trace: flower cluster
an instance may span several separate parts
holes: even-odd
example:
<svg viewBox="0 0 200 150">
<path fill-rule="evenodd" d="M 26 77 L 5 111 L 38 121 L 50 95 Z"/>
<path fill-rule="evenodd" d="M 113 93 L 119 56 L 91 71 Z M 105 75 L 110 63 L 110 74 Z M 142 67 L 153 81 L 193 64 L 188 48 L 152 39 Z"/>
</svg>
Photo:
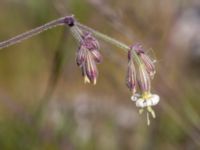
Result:
<svg viewBox="0 0 200 150">
<path fill-rule="evenodd" d="M 102 61 L 102 57 L 99 51 L 99 44 L 97 40 L 89 33 L 85 33 L 82 38 L 82 40 L 79 47 L 77 51 L 76 58 L 77 65 L 81 68 L 85 83 L 89 83 L 91 82 L 94 84 L 96 84 L 96 82 L 98 75 L 98 70 L 96 66 L 96 64 L 101 62 Z"/>
<path fill-rule="evenodd" d="M 84 78 L 84 82 L 87 83 L 92 83 L 95 85 L 97 81 L 98 74 L 98 70 L 96 64 L 101 63 L 102 61 L 102 57 L 100 53 L 99 48 L 100 48 L 99 43 L 90 32 L 84 32 L 81 30 L 75 25 L 71 27 L 71 30 L 74 36 L 78 41 L 79 42 L 79 46 L 76 53 L 76 61 L 77 65 L 81 68 L 82 74 Z"/>
<path fill-rule="evenodd" d="M 155 114 L 151 106 L 157 105 L 159 101 L 159 96 L 155 94 L 151 94 L 151 80 L 154 76 L 156 71 L 155 72 L 155 68 L 154 61 L 150 59 L 148 55 L 145 52 L 141 44 L 137 44 L 135 45 L 130 47 L 130 49 L 128 52 L 128 65 L 126 81 L 127 87 L 131 90 L 132 94 L 131 100 L 136 102 L 136 107 L 140 108 L 139 112 L 141 113 L 145 110 L 142 108 L 147 108 L 147 122 L 148 126 L 150 124 L 149 113 L 151 114 L 154 119 L 156 117 Z M 136 93 L 138 87 L 139 91 L 140 89 L 140 94 Z M 134 66 L 137 65 L 137 68 Z"/>
<path fill-rule="evenodd" d="M 96 31 L 85 26 L 81 25 L 74 21 L 73 15 L 72 17 L 67 19 L 66 22 L 69 26 L 73 36 L 77 39 L 79 46 L 76 53 L 76 63 L 81 69 L 85 84 L 86 83 L 91 83 L 96 84 L 97 80 L 98 74 L 97 64 L 102 61 L 102 57 L 99 51 L 100 47 L 97 39 L 92 35 L 95 34 L 104 39 L 122 48 L 128 49 L 128 66 L 126 80 L 126 84 L 132 94 L 131 99 L 136 103 L 136 107 L 140 108 L 139 112 L 142 113 L 146 107 L 147 117 L 147 124 L 150 125 L 149 112 L 155 119 L 155 113 L 151 106 L 157 105 L 159 101 L 159 96 L 151 93 L 151 80 L 153 79 L 156 72 L 154 62 L 145 52 L 141 44 L 139 44 L 129 47 L 109 37 L 97 32 Z M 136 93 L 139 88 L 140 93 Z"/>
</svg>

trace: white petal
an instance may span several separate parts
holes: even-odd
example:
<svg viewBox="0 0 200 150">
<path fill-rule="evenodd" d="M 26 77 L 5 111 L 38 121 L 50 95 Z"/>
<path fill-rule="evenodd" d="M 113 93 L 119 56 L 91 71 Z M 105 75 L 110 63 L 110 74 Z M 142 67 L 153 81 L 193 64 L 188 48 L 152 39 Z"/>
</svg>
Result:
<svg viewBox="0 0 200 150">
<path fill-rule="evenodd" d="M 133 101 L 137 101 L 140 96 L 141 95 L 137 93 L 133 95 L 132 94 L 131 99 Z"/>
<path fill-rule="evenodd" d="M 154 94 L 153 94 L 151 99 L 152 101 L 152 106 L 157 105 L 159 103 L 160 97 L 158 95 Z"/>
<path fill-rule="evenodd" d="M 136 107 L 142 107 L 140 108 L 146 107 L 145 104 L 144 100 L 145 102 L 145 100 L 141 98 L 139 98 L 136 102 Z"/>
<path fill-rule="evenodd" d="M 159 96 L 155 94 L 153 94 L 148 100 L 147 98 L 143 105 L 146 107 L 149 106 L 154 106 L 158 104 L 159 100 Z"/>
<path fill-rule="evenodd" d="M 153 99 L 151 97 L 149 100 L 148 98 L 145 102 L 145 105 L 148 106 L 153 106 Z"/>
</svg>

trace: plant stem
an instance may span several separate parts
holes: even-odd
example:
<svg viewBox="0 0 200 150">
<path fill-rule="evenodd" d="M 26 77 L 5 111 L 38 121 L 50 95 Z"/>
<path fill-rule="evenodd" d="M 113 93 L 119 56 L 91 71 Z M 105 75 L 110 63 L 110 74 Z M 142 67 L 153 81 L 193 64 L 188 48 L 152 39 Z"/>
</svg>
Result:
<svg viewBox="0 0 200 150">
<path fill-rule="evenodd" d="M 107 42 L 108 42 L 124 50 L 128 51 L 130 48 L 130 47 L 123 43 L 118 41 L 118 40 L 112 38 L 108 36 L 93 29 L 78 22 L 76 22 L 76 25 L 81 28 L 83 29 L 91 32 L 96 36 L 106 41 Z"/>
<path fill-rule="evenodd" d="M 103 40 L 120 48 L 126 51 L 130 50 L 130 47 L 123 43 L 106 35 L 95 30 L 78 22 L 75 22 L 74 21 L 73 15 L 71 16 L 67 16 L 59 18 L 43 25 L 31 30 L 24 33 L 18 35 L 14 37 L 4 41 L 0 42 L 0 50 L 4 48 L 8 47 L 23 41 L 39 34 L 49 29 L 56 27 L 60 25 L 67 25 L 72 28 L 72 32 L 73 31 L 73 27 L 77 27 L 73 24 L 76 23 L 77 26 L 83 29 L 91 32 L 95 35 Z M 135 51 L 134 51 L 133 55 L 137 63 L 140 64 L 140 61 Z M 82 40 L 80 39 L 82 38 L 78 37 L 77 36 L 78 40 Z M 74 34 L 76 35 L 75 32 Z"/>
<path fill-rule="evenodd" d="M 67 17 L 63 17 L 52 21 L 36 28 L 21 34 L 14 37 L 10 39 L 6 40 L 2 42 L 0 42 L 0 50 L 6 47 L 8 47 L 23 41 L 32 37 L 33 36 L 38 35 L 40 33 L 52 28 L 56 27 L 60 25 L 64 25 L 66 24 L 65 21 L 66 18 L 70 16 L 65 16 Z"/>
</svg>

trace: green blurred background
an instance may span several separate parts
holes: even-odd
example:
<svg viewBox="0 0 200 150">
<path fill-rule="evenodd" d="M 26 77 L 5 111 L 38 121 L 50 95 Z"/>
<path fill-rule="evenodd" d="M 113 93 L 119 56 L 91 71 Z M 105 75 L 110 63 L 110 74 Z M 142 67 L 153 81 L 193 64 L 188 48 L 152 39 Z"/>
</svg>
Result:
<svg viewBox="0 0 200 150">
<path fill-rule="evenodd" d="M 147 127 L 145 115 L 139 115 L 138 110 L 130 99 L 130 93 L 124 83 L 127 64 L 126 53 L 115 47 L 101 41 L 101 51 L 104 57 L 103 63 L 98 66 L 100 75 L 96 86 L 83 84 L 83 79 L 75 62 L 76 43 L 66 27 L 58 27 L 43 33 L 31 39 L 0 51 L 0 150 L 196 150 L 200 149 L 200 77 L 200 1 L 194 0 L 89 0 L 0 0 L 0 41 L 4 40 L 62 16 L 74 14 L 79 21 L 129 45 L 139 42 L 143 43 L 150 55 L 157 60 L 157 74 L 153 81 L 152 92 L 160 95 L 161 101 L 155 108 L 157 118 L 151 121 L 151 125 Z"/>
</svg>

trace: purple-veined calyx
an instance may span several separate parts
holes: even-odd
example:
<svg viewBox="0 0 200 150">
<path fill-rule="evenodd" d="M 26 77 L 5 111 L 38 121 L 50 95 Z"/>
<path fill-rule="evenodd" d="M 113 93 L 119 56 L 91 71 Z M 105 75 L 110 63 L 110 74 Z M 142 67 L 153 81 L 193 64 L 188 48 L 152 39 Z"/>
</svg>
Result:
<svg viewBox="0 0 200 150">
<path fill-rule="evenodd" d="M 130 49 L 128 52 L 128 64 L 127 79 L 129 79 L 126 84 L 130 90 L 134 88 L 134 92 L 132 92 L 131 100 L 135 102 L 136 106 L 136 107 L 140 108 L 139 113 L 142 114 L 146 109 L 147 121 L 148 126 L 150 124 L 149 113 L 154 119 L 156 116 L 154 110 L 153 111 L 152 106 L 154 106 L 158 104 L 160 100 L 159 96 L 151 93 L 151 81 L 153 78 L 155 74 L 155 67 L 154 62 L 150 58 L 145 52 L 141 44 L 137 44 L 135 45 L 130 47 Z M 128 71 L 132 69 L 134 71 Z M 130 79 L 135 79 L 133 80 Z"/>
<path fill-rule="evenodd" d="M 75 39 L 77 39 L 79 46 L 76 53 L 76 61 L 77 65 L 81 68 L 82 74 L 84 78 L 84 82 L 87 83 L 91 83 L 96 84 L 98 76 L 98 73 L 97 64 L 102 62 L 102 56 L 99 50 L 100 48 L 99 43 L 96 38 L 92 36 L 92 33 L 83 31 L 75 25 L 70 28 L 73 35 L 74 35 Z"/>
</svg>

